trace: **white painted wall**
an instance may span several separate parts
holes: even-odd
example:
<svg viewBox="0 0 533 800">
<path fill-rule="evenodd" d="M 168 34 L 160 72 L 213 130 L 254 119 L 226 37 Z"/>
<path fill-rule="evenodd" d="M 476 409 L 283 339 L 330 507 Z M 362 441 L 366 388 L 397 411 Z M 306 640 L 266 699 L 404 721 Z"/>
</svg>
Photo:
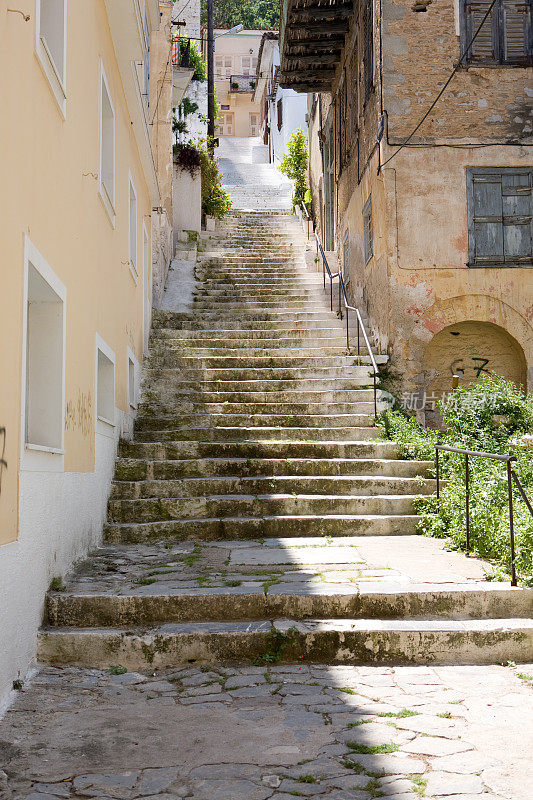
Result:
<svg viewBox="0 0 533 800">
<path fill-rule="evenodd" d="M 278 88 L 274 100 L 271 104 L 271 152 L 273 162 L 278 164 L 287 150 L 288 143 L 293 133 L 299 128 L 307 137 L 307 126 L 306 118 L 307 110 L 307 94 L 298 93 L 291 89 Z M 278 131 L 277 118 L 277 104 L 280 99 L 283 105 L 283 123 L 281 131 Z"/>
<path fill-rule="evenodd" d="M 173 213 L 174 247 L 181 231 L 201 231 L 201 176 L 199 171 L 193 179 L 187 171 L 179 169 L 174 164 L 173 189 Z"/>
<path fill-rule="evenodd" d="M 95 471 L 91 473 L 69 473 L 21 468 L 19 502 L 20 524 L 18 540 L 0 547 L 0 686 L 5 690 L 0 696 L 0 715 L 14 695 L 10 688 L 14 679 L 26 677 L 29 664 L 33 666 L 36 652 L 37 635 L 42 619 L 45 592 L 53 578 L 64 575 L 74 561 L 86 557 L 87 551 L 95 547 L 100 543 L 114 467 L 119 432 L 131 430 L 132 420 L 116 409 L 116 427 L 98 422 L 95 443 Z"/>
<path fill-rule="evenodd" d="M 278 87 L 274 97 L 269 105 L 271 160 L 278 165 L 287 149 L 288 142 L 293 134 L 299 127 L 307 137 L 308 126 L 306 120 L 308 102 L 306 93 L 298 93 L 291 89 L 285 89 Z M 273 48 L 272 61 L 272 71 L 280 64 L 279 46 L 277 42 Z M 282 102 L 283 106 L 282 125 L 281 131 L 278 130 L 277 117 L 278 100 Z"/>
</svg>

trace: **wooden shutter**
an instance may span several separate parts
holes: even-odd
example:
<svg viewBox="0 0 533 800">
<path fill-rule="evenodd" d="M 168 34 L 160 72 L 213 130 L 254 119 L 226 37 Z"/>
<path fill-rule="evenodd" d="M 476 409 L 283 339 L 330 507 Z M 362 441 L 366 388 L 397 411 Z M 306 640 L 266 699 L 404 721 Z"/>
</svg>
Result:
<svg viewBox="0 0 533 800">
<path fill-rule="evenodd" d="M 358 132 L 358 42 L 356 38 L 349 62 L 348 73 L 349 88 L 348 97 L 348 124 L 349 128 L 348 141 L 348 151 L 351 152 L 357 138 Z"/>
<path fill-rule="evenodd" d="M 282 131 L 283 121 L 283 103 L 281 98 L 277 103 L 277 123 L 278 131 Z"/>
<path fill-rule="evenodd" d="M 517 0 L 503 0 L 501 13 L 502 27 L 502 60 L 508 63 L 532 63 L 532 55 L 533 49 L 531 40 L 532 36 L 531 19 L 531 2 L 521 2 Z"/>
<path fill-rule="evenodd" d="M 485 21 L 483 21 L 491 5 L 491 0 L 466 0 L 465 6 L 466 36 L 465 46 L 470 42 L 481 24 L 481 29 L 469 50 L 467 57 L 467 61 L 493 61 L 498 59 L 497 45 L 498 37 L 498 0 L 496 2 Z"/>
<path fill-rule="evenodd" d="M 503 246 L 505 262 L 531 265 L 533 258 L 532 223 L 532 172 L 509 173 L 504 171 L 501 178 L 502 200 L 503 232 Z"/>
<path fill-rule="evenodd" d="M 502 173 L 480 173 L 470 172 L 469 177 L 469 229 L 470 263 L 475 266 L 491 265 L 504 262 L 503 225 L 502 186 Z"/>
</svg>

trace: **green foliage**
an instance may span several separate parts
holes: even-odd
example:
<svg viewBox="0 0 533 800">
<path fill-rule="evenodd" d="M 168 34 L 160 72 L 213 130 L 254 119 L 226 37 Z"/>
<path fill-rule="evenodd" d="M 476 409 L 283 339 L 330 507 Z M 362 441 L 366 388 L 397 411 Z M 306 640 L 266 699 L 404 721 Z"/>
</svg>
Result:
<svg viewBox="0 0 533 800">
<path fill-rule="evenodd" d="M 404 459 L 425 460 L 433 460 L 435 456 L 434 446 L 439 442 L 439 434 L 435 431 L 424 428 L 402 411 L 393 409 L 382 412 L 378 419 L 378 426 L 383 431 L 384 437 L 397 443 L 400 457 Z"/>
<path fill-rule="evenodd" d="M 294 181 L 293 210 L 295 206 L 302 203 L 308 190 L 307 179 L 307 174 L 309 155 L 307 138 L 300 128 L 294 132 L 289 141 L 286 154 L 284 155 L 280 165 L 280 171 L 290 179 Z"/>
<path fill-rule="evenodd" d="M 266 29 L 277 30 L 279 25 L 279 0 L 217 0 L 214 4 L 214 26 L 220 28 L 228 28 L 241 24 L 247 29 Z M 202 0 L 202 21 L 206 23 L 206 0 Z"/>
<path fill-rule="evenodd" d="M 445 432 L 441 434 L 421 427 L 417 422 L 396 410 L 384 412 L 378 421 L 386 438 L 398 441 L 401 455 L 406 459 L 434 458 L 434 444 L 440 439 L 441 443 L 473 450 L 516 456 L 513 467 L 529 499 L 533 501 L 533 397 L 500 376 L 485 376 L 480 382 L 458 388 L 439 408 L 445 425 Z M 495 567 L 491 579 L 508 580 L 511 566 L 507 473 L 505 463 L 481 458 L 470 457 L 470 524 L 471 550 L 476 554 L 493 562 Z M 441 538 L 449 537 L 455 549 L 466 549 L 466 489 L 464 456 L 440 452 L 442 484 L 439 504 L 434 495 L 416 499 L 416 510 L 421 515 L 420 530 L 426 534 Z M 513 487 L 515 542 L 515 568 L 522 583 L 533 586 L 533 519 L 514 484 Z"/>
<path fill-rule="evenodd" d="M 122 675 L 127 673 L 128 671 L 126 667 L 122 665 L 118 664 L 117 665 L 113 665 L 108 669 L 108 673 L 111 675 Z"/>
<path fill-rule="evenodd" d="M 201 164 L 202 186 L 202 212 L 207 215 L 220 218 L 226 215 L 231 209 L 232 203 L 231 198 L 227 191 L 222 187 L 222 176 L 219 169 L 218 162 L 218 158 L 211 155 L 204 145 L 198 148 L 200 154 Z"/>
<path fill-rule="evenodd" d="M 187 37 L 182 37 L 180 45 L 180 66 L 186 66 L 185 62 L 188 46 L 188 42 L 190 42 L 189 58 L 188 63 L 189 67 L 194 69 L 192 80 L 201 82 L 205 82 L 207 78 L 207 66 L 200 49 L 197 43 L 192 39 L 187 39 Z"/>
</svg>

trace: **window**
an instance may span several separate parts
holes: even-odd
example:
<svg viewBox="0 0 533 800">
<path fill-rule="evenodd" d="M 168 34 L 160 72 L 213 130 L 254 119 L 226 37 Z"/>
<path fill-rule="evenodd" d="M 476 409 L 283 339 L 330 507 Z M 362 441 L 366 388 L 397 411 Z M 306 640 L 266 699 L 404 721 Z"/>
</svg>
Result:
<svg viewBox="0 0 533 800">
<path fill-rule="evenodd" d="M 347 162 L 348 142 L 347 136 L 348 132 L 347 117 L 347 105 L 348 103 L 346 70 L 344 70 L 341 79 L 337 97 L 338 108 L 337 115 L 338 151 L 339 157 L 338 170 L 339 174 L 346 162 Z"/>
<path fill-rule="evenodd" d="M 349 247 L 349 232 L 350 231 L 346 230 L 343 240 L 343 278 L 345 285 L 349 283 L 350 277 L 350 273 L 349 266 L 350 268 Z"/>
<path fill-rule="evenodd" d="M 66 0 L 37 0 L 36 9 L 37 18 L 36 31 L 36 52 L 44 72 L 64 117 L 66 112 L 66 32 L 67 10 Z"/>
<path fill-rule="evenodd" d="M 137 269 L 137 199 L 134 185 L 130 173 L 129 184 L 129 261 L 133 276 L 136 278 L 138 274 Z"/>
<path fill-rule="evenodd" d="M 232 73 L 233 69 L 233 56 L 215 56 L 215 74 L 216 78 L 230 77 Z"/>
<path fill-rule="evenodd" d="M 373 86 L 374 55 L 373 34 L 374 36 L 373 25 L 373 0 L 365 0 L 364 13 L 364 81 L 365 101 L 369 99 Z"/>
<path fill-rule="evenodd" d="M 529 267 L 533 266 L 532 199 L 533 169 L 494 168 L 467 169 L 467 191 L 469 242 L 469 267 L 475 267 Z"/>
<path fill-rule="evenodd" d="M 491 63 L 525 65 L 533 63 L 533 35 L 531 21 L 533 0 L 495 0 L 494 5 L 474 41 L 467 57 L 470 63 Z M 490 8 L 492 0 L 464 0 L 462 23 L 462 43 L 464 49 L 472 39 Z"/>
<path fill-rule="evenodd" d="M 241 56 L 241 74 L 244 76 L 248 76 L 255 75 L 257 70 L 258 58 L 254 56 Z"/>
<path fill-rule="evenodd" d="M 249 136 L 254 137 L 258 135 L 259 115 L 258 113 L 249 113 Z"/>
<path fill-rule="evenodd" d="M 66 290 L 37 251 L 27 241 L 27 294 L 25 314 L 25 379 L 24 443 L 28 449 L 56 452 L 62 452 L 63 444 L 64 416 L 65 303 Z"/>
<path fill-rule="evenodd" d="M 130 408 L 137 408 L 137 368 L 135 356 L 128 347 L 128 397 Z"/>
<path fill-rule="evenodd" d="M 277 125 L 278 131 L 281 131 L 283 126 L 283 102 L 281 98 L 277 103 Z"/>
<path fill-rule="evenodd" d="M 101 117 L 100 140 L 100 192 L 109 215 L 114 224 L 115 188 L 115 121 L 114 110 L 105 74 L 102 66 L 101 75 Z"/>
<path fill-rule="evenodd" d="M 96 388 L 97 408 L 97 419 L 111 425 L 115 425 L 115 357 L 113 351 L 97 335 L 97 351 L 96 366 L 97 384 Z"/>
<path fill-rule="evenodd" d="M 372 210 L 371 197 L 369 197 L 363 209 L 363 242 L 365 265 L 373 256 L 373 239 L 372 216 Z"/>
</svg>

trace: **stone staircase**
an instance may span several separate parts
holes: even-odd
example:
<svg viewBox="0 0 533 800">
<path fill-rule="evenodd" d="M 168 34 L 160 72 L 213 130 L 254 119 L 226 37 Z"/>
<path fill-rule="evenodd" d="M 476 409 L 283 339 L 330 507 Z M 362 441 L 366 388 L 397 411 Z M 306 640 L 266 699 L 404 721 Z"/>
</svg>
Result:
<svg viewBox="0 0 533 800">
<path fill-rule="evenodd" d="M 394 443 L 380 441 L 375 426 L 368 354 L 357 358 L 346 351 L 344 324 L 330 310 L 318 276 L 303 267 L 303 235 L 287 212 L 234 212 L 225 223 L 215 247 L 198 265 L 195 303 L 190 315 L 156 312 L 134 440 L 121 443 L 103 545 L 67 579 L 65 590 L 47 594 L 45 624 L 40 634 L 39 657 L 44 662 L 98 667 L 161 668 L 180 663 L 307 661 L 334 663 L 484 663 L 533 659 L 532 591 L 484 581 L 482 563 L 445 550 L 442 542 L 415 535 L 414 497 L 435 491 L 429 463 L 399 460 Z"/>
</svg>

